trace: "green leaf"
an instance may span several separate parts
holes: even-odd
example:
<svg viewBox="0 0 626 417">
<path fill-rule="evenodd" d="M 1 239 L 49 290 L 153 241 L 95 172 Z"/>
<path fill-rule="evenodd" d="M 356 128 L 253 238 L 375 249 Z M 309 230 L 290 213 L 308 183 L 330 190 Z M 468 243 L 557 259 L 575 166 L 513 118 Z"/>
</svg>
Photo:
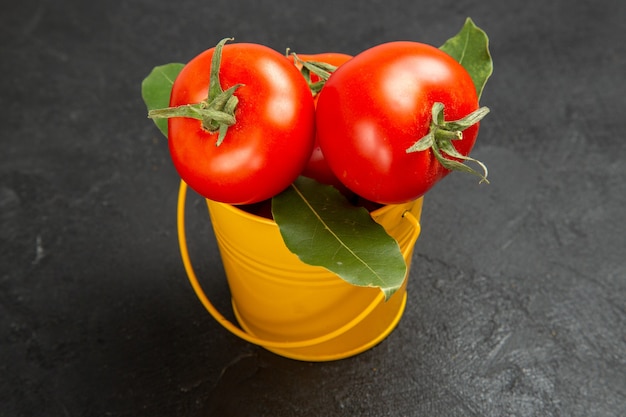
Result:
<svg viewBox="0 0 626 417">
<path fill-rule="evenodd" d="M 479 99 L 489 77 L 490 77 L 493 71 L 493 64 L 489 49 L 489 41 L 485 32 L 476 26 L 472 20 L 468 16 L 462 29 L 453 37 L 448 40 L 439 48 L 450 55 L 462 65 L 469 73 L 474 83 Z"/>
<path fill-rule="evenodd" d="M 366 209 L 352 205 L 342 194 L 333 187 L 324 185 L 305 177 L 299 177 L 291 186 L 272 200 L 272 213 L 287 247 L 305 263 L 323 267 L 333 272 L 352 285 L 381 288 L 387 300 L 401 286 L 406 276 L 407 268 L 398 244 L 379 224 L 374 221 Z"/>
<path fill-rule="evenodd" d="M 169 106 L 170 96 L 173 83 L 177 76 L 185 65 L 177 62 L 164 65 L 155 67 L 147 77 L 142 81 L 142 97 L 149 111 L 152 110 L 165 108 Z M 153 120 L 162 133 L 167 137 L 167 119 L 153 119 Z"/>
</svg>

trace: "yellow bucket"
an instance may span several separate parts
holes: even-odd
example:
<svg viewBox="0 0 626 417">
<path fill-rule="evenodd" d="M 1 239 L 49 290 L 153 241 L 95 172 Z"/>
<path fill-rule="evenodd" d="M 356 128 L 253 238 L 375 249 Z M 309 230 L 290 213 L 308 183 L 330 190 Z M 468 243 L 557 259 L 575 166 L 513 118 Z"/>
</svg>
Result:
<svg viewBox="0 0 626 417">
<path fill-rule="evenodd" d="M 305 264 L 285 246 L 276 223 L 269 219 L 251 214 L 231 205 L 207 200 L 208 208 L 232 297 L 233 310 L 240 327 L 227 320 L 213 305 L 202 289 L 190 261 L 186 241 L 184 218 L 187 185 L 181 181 L 178 203 L 178 230 L 181 253 L 188 277 L 197 296 L 211 315 L 230 332 L 245 340 L 285 357 L 307 361 L 331 361 L 353 356 L 378 344 L 395 328 L 403 313 L 406 303 L 406 277 L 401 288 L 385 303 L 383 292 L 376 288 L 353 286 L 324 268 Z M 420 233 L 420 218 L 423 198 L 409 203 L 385 206 L 372 212 L 372 216 L 399 244 L 409 272 L 414 245 Z"/>
</svg>

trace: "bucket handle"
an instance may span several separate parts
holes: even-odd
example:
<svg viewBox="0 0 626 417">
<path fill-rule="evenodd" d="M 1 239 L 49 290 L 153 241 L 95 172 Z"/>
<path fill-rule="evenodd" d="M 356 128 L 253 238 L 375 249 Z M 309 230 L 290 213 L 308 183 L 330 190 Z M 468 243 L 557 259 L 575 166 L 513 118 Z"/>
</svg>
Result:
<svg viewBox="0 0 626 417">
<path fill-rule="evenodd" d="M 361 313 L 338 329 L 324 335 L 315 338 L 297 341 L 288 341 L 282 342 L 266 340 L 247 333 L 223 316 L 210 300 L 203 290 L 191 263 L 187 244 L 185 226 L 185 209 L 187 184 L 181 179 L 179 190 L 177 208 L 177 223 L 179 247 L 184 267 L 193 289 L 199 299 L 209 313 L 217 322 L 234 335 L 250 343 L 267 348 L 287 349 L 302 348 L 317 345 L 333 339 L 353 328 L 370 314 L 384 299 L 384 295 L 381 291 L 374 299 Z M 414 241 L 421 231 L 419 223 L 413 214 L 407 210 L 401 215 L 413 224 L 413 237 Z"/>
</svg>

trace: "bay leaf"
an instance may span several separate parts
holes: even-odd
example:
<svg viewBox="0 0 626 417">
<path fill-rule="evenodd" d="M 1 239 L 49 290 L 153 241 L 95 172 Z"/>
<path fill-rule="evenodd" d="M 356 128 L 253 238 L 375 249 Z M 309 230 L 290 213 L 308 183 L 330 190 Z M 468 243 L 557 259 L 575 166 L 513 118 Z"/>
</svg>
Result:
<svg viewBox="0 0 626 417">
<path fill-rule="evenodd" d="M 489 49 L 489 40 L 487 35 L 483 30 L 476 26 L 472 19 L 468 17 L 460 31 L 456 35 L 449 39 L 439 48 L 451 56 L 461 64 L 471 76 L 479 98 L 489 77 L 490 77 L 493 71 L 493 64 Z"/>
<path fill-rule="evenodd" d="M 407 270 L 406 264 L 396 240 L 388 234 L 380 224 L 376 223 L 365 208 L 354 206 L 334 187 L 323 185 L 307 177 L 300 177 L 283 192 L 272 199 L 272 212 L 286 246 L 304 262 L 308 264 L 323 267 L 333 272 L 352 285 L 368 287 L 378 287 L 384 294 L 386 300 L 399 289 L 405 278 Z"/>
<path fill-rule="evenodd" d="M 143 81 L 141 87 L 142 97 L 147 107 L 148 111 L 157 109 L 166 108 L 169 106 L 171 92 L 174 81 L 184 66 L 184 64 L 178 63 L 171 63 L 155 67 Z M 160 119 L 152 119 L 162 133 L 167 137 L 167 128 L 168 124 L 167 119 L 162 118 Z"/>
</svg>

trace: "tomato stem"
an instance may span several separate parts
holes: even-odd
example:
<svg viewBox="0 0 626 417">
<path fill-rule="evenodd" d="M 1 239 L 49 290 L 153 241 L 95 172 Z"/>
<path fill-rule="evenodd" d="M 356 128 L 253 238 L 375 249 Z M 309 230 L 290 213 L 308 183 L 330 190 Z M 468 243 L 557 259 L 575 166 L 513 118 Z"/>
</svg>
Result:
<svg viewBox="0 0 626 417">
<path fill-rule="evenodd" d="M 237 84 L 224 91 L 221 86 L 219 78 L 219 74 L 223 47 L 227 41 L 232 41 L 234 38 L 224 38 L 215 47 L 211 62 L 210 78 L 207 98 L 199 103 L 178 106 L 152 110 L 148 113 L 148 117 L 153 119 L 162 118 L 184 117 L 197 119 L 202 121 L 202 128 L 211 133 L 218 133 L 218 137 L 216 142 L 216 146 L 221 145 L 227 132 L 228 128 L 236 123 L 235 113 L 238 103 L 238 98 L 233 94 L 243 84 Z"/>
<path fill-rule="evenodd" d="M 324 62 L 316 61 L 305 61 L 299 58 L 295 52 L 291 53 L 295 62 L 301 65 L 301 72 L 308 84 L 313 96 L 316 96 L 321 90 L 330 76 L 338 67 Z M 315 82 L 311 81 L 311 72 L 320 78 L 320 80 Z"/>
<path fill-rule="evenodd" d="M 474 125 L 484 118 L 491 111 L 486 107 L 481 107 L 468 115 L 458 120 L 452 121 L 446 121 L 444 115 L 444 105 L 439 102 L 435 102 L 432 108 L 432 118 L 429 132 L 410 147 L 406 149 L 407 153 L 419 152 L 431 149 L 437 160 L 447 169 L 469 173 L 477 176 L 481 178 L 480 182 L 490 183 L 487 178 L 488 174 L 488 170 L 485 164 L 478 160 L 462 154 L 456 150 L 452 141 L 462 139 L 464 130 Z M 479 166 L 482 172 L 478 171 L 462 162 L 474 162 Z"/>
</svg>

